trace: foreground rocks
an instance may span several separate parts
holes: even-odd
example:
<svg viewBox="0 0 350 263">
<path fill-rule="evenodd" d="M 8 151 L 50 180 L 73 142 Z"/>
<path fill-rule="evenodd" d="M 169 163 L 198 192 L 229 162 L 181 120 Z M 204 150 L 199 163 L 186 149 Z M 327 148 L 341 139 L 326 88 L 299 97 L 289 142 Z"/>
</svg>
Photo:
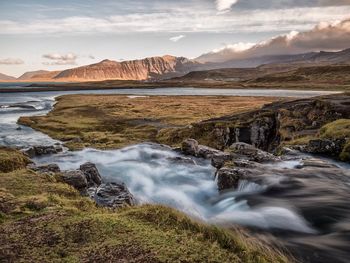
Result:
<svg viewBox="0 0 350 263">
<path fill-rule="evenodd" d="M 88 187 L 95 187 L 99 186 L 102 182 L 102 179 L 100 174 L 95 164 L 88 162 L 80 166 L 80 171 L 82 171 L 87 181 Z"/>
<path fill-rule="evenodd" d="M 125 185 L 124 183 L 108 183 L 106 184 L 101 184 L 96 190 L 94 195 L 94 199 L 98 205 L 103 207 L 118 208 L 128 205 L 131 206 L 136 204 L 136 202 L 133 196 Z"/>
<path fill-rule="evenodd" d="M 61 181 L 70 185 L 79 191 L 83 196 L 88 196 L 94 200 L 98 206 L 112 208 L 114 209 L 130 205 L 135 205 L 136 201 L 132 194 L 129 191 L 125 184 L 121 182 L 103 183 L 102 178 L 95 164 L 88 162 L 81 165 L 78 170 L 61 171 L 57 164 L 50 164 L 37 166 L 33 164 L 28 165 L 27 167 L 32 170 L 40 173 L 53 174 L 57 174 L 59 179 Z"/>
<path fill-rule="evenodd" d="M 246 173 L 243 169 L 233 168 L 222 168 L 217 171 L 216 176 L 217 183 L 219 191 L 221 191 L 232 188 L 237 188 L 240 180 L 243 179 L 246 174 Z"/>
</svg>

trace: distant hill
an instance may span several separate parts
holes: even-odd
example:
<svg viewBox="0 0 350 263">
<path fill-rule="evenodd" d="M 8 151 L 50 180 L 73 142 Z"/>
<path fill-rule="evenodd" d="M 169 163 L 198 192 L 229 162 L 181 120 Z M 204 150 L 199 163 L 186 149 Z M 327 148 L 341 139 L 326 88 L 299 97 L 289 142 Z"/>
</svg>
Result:
<svg viewBox="0 0 350 263">
<path fill-rule="evenodd" d="M 211 63 L 209 62 L 205 64 L 214 68 L 248 68 L 257 67 L 261 65 L 276 64 L 286 64 L 284 63 L 293 64 L 324 64 L 322 65 L 341 63 L 350 63 L 350 49 L 344 49 L 346 50 L 335 52 L 327 52 L 323 51 L 319 52 L 311 52 L 302 54 L 290 55 L 271 55 L 267 56 L 255 57 L 244 59 L 237 59 L 229 60 L 224 62 L 216 63 Z M 201 61 L 204 59 L 201 55 L 200 57 L 195 60 Z"/>
<path fill-rule="evenodd" d="M 199 64 L 183 57 L 164 56 L 162 57 L 153 57 L 137 60 L 119 62 L 108 60 L 104 60 L 98 63 L 66 70 L 59 73 L 54 79 L 83 80 L 106 80 L 110 79 L 121 80 L 136 80 L 159 79 L 167 78 L 185 74 L 195 68 Z"/>
<path fill-rule="evenodd" d="M 16 80 L 16 78 L 11 76 L 10 76 L 0 73 L 0 80 L 3 81 Z"/>
<path fill-rule="evenodd" d="M 50 76 L 52 72 L 51 71 L 41 70 L 37 70 L 39 71 L 34 71 L 26 72 L 16 79 L 21 80 L 29 80 L 33 78 L 41 78 L 38 76 Z"/>
</svg>

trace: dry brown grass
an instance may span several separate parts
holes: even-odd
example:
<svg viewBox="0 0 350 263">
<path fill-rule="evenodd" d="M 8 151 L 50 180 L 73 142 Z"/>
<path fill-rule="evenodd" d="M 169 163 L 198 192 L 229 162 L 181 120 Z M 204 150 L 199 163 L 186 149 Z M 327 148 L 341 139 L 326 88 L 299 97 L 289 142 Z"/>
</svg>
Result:
<svg viewBox="0 0 350 263">
<path fill-rule="evenodd" d="M 113 95 L 71 95 L 60 97 L 53 111 L 46 116 L 24 117 L 20 119 L 20 123 L 27 125 L 46 133 L 54 138 L 69 142 L 67 144 L 72 150 L 84 147 L 109 148 L 119 148 L 131 144 L 147 141 L 157 142 L 157 135 L 164 129 L 186 126 L 199 121 L 258 108 L 267 103 L 277 100 L 277 98 L 257 97 L 199 96 L 155 96 L 131 98 L 127 96 Z M 74 143 L 70 140 L 75 138 Z"/>
</svg>

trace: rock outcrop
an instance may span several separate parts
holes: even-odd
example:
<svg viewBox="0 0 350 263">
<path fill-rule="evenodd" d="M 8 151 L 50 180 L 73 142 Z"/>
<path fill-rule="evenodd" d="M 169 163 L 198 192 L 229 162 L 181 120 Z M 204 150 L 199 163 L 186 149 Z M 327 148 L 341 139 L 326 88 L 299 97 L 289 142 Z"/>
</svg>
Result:
<svg viewBox="0 0 350 263">
<path fill-rule="evenodd" d="M 346 139 L 337 139 L 333 140 L 329 139 L 313 139 L 315 140 L 310 140 L 308 144 L 304 147 L 303 146 L 301 150 L 302 150 L 309 153 L 320 154 L 324 154 L 338 156 L 342 151 L 345 145 L 346 141 Z"/>
<path fill-rule="evenodd" d="M 28 155 L 31 158 L 38 156 L 46 155 L 51 154 L 56 154 L 63 151 L 63 147 L 61 145 L 57 144 L 58 145 L 46 146 L 36 146 L 30 147 L 30 148 L 25 150 L 24 153 Z"/>
<path fill-rule="evenodd" d="M 102 180 L 101 176 L 95 164 L 88 162 L 87 163 L 83 164 L 80 166 L 80 170 L 84 173 L 85 176 L 87 181 L 88 187 L 96 187 L 102 184 Z"/>
<path fill-rule="evenodd" d="M 213 148 L 202 145 L 199 145 L 199 144 L 196 140 L 192 139 L 187 139 L 182 142 L 182 146 L 181 149 L 184 154 L 207 159 L 212 159 L 214 164 L 218 166 L 223 162 L 228 160 L 232 158 L 231 157 L 230 153 L 223 152 Z"/>
<path fill-rule="evenodd" d="M 114 183 L 109 183 L 100 185 L 97 189 L 94 195 L 94 199 L 99 206 L 113 208 L 119 208 L 128 205 L 133 205 L 137 204 L 133 196 L 129 191 L 125 185 L 124 183 L 118 183 L 112 182 Z"/>
<path fill-rule="evenodd" d="M 222 150 L 226 149 L 236 142 L 243 142 L 265 151 L 273 152 L 280 146 L 282 142 L 287 142 L 306 135 L 316 135 L 320 128 L 326 124 L 339 119 L 350 119 L 350 113 L 349 107 L 350 103 L 350 94 L 340 94 L 288 101 L 281 101 L 269 104 L 260 109 L 238 114 L 208 120 L 193 124 L 190 128 L 176 129 L 170 134 L 171 138 L 178 138 L 179 143 L 186 137 L 195 139 L 203 144 L 213 148 Z"/>
<path fill-rule="evenodd" d="M 221 191 L 233 188 L 237 188 L 238 186 L 239 180 L 243 179 L 246 173 L 243 169 L 235 168 L 220 168 L 216 173 L 216 178 L 219 191 Z"/>
<path fill-rule="evenodd" d="M 230 150 L 235 154 L 236 154 L 236 157 L 239 157 L 243 159 L 247 159 L 249 161 L 260 162 L 258 163 L 267 162 L 272 162 L 277 161 L 280 159 L 275 156 L 274 155 L 267 152 L 261 150 L 251 145 L 244 143 L 242 143 L 238 142 L 240 143 L 235 143 L 230 146 Z"/>
<path fill-rule="evenodd" d="M 86 193 L 86 191 L 88 187 L 88 182 L 83 172 L 79 170 L 69 170 L 71 171 L 66 171 L 61 174 L 61 177 L 64 182 L 72 186 L 82 193 Z"/>
<path fill-rule="evenodd" d="M 100 206 L 112 208 L 114 209 L 129 205 L 133 205 L 136 204 L 135 199 L 128 189 L 124 183 L 120 182 L 103 183 L 102 178 L 95 164 L 88 162 L 83 164 L 82 164 L 78 170 L 62 171 L 64 172 L 59 173 L 62 181 L 72 186 L 78 190 L 82 195 L 87 196 L 91 198 Z M 47 166 L 42 166 L 42 169 L 37 167 L 37 171 L 45 171 L 44 167 L 54 167 L 51 165 Z"/>
</svg>

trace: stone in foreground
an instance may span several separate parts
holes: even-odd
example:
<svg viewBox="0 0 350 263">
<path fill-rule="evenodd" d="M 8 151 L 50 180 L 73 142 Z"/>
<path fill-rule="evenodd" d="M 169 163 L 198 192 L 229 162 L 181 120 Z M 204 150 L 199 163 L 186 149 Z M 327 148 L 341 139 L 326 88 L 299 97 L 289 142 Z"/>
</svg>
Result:
<svg viewBox="0 0 350 263">
<path fill-rule="evenodd" d="M 238 186 L 239 180 L 243 178 L 246 174 L 244 170 L 235 168 L 231 169 L 232 168 L 222 168 L 217 171 L 216 176 L 217 183 L 219 191 L 221 191 L 233 188 L 237 188 Z"/>
<path fill-rule="evenodd" d="M 83 172 L 79 170 L 70 170 L 72 171 L 67 171 L 63 172 L 61 177 L 64 182 L 72 186 L 81 192 L 85 192 L 88 186 L 88 183 L 86 178 Z"/>
<path fill-rule="evenodd" d="M 125 185 L 124 183 L 105 183 L 107 184 L 103 184 L 98 187 L 95 193 L 94 198 L 96 202 L 99 206 L 113 208 L 118 208 L 130 205 L 135 205 L 136 202 L 133 196 L 129 191 Z"/>
<path fill-rule="evenodd" d="M 80 169 L 84 174 L 86 178 L 88 185 L 88 187 L 96 187 L 100 185 L 101 185 L 102 181 L 101 176 L 95 164 L 90 162 L 89 162 L 82 164 L 80 167 Z"/>
</svg>

